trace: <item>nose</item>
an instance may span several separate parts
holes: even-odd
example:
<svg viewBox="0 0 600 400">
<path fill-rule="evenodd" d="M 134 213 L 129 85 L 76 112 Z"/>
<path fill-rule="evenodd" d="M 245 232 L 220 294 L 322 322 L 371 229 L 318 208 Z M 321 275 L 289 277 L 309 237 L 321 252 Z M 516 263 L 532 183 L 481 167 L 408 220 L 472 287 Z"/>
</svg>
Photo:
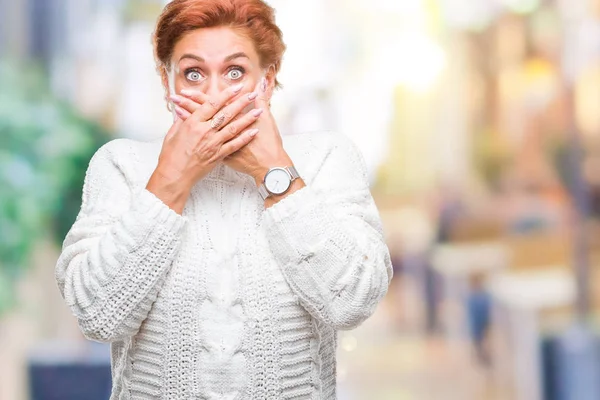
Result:
<svg viewBox="0 0 600 400">
<path fill-rule="evenodd" d="M 224 84 L 217 78 L 212 77 L 207 80 L 206 94 L 210 97 L 212 97 L 216 96 L 225 89 Z"/>
</svg>

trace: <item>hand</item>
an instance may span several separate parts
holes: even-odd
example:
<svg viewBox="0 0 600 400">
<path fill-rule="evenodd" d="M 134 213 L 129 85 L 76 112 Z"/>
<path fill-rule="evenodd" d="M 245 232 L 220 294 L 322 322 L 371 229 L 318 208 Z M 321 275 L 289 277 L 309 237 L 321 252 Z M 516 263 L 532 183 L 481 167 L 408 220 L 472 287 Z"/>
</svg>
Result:
<svg viewBox="0 0 600 400">
<path fill-rule="evenodd" d="M 249 128 L 259 117 L 261 109 L 253 110 L 238 118 L 233 119 L 257 97 L 256 93 L 242 96 L 230 102 L 241 90 L 243 86 L 239 85 L 228 89 L 213 98 L 204 96 L 203 104 L 197 106 L 193 112 L 186 115 L 181 114 L 182 109 L 178 106 L 178 118 L 165 137 L 157 166 L 148 183 L 147 188 L 178 213 L 182 212 L 189 193 L 194 184 L 205 176 L 223 159 L 251 142 L 259 131 L 255 128 Z"/>
<path fill-rule="evenodd" d="M 256 108 L 264 111 L 254 126 L 258 128 L 260 133 L 253 142 L 241 148 L 224 159 L 224 163 L 235 170 L 249 175 L 253 177 L 258 187 L 261 184 L 268 170 L 273 167 L 292 166 L 293 162 L 285 151 L 283 147 L 282 139 L 275 120 L 270 110 L 269 103 L 271 97 L 267 79 L 263 77 L 257 88 L 258 95 L 255 101 Z"/>
<path fill-rule="evenodd" d="M 244 173 L 253 177 L 259 186 L 270 167 L 278 166 L 291 166 L 292 162 L 283 147 L 282 140 L 274 118 L 269 109 L 270 92 L 267 80 L 263 78 L 258 85 L 255 103 L 256 109 L 264 111 L 260 117 L 252 127 L 258 129 L 260 133 L 254 140 L 223 159 L 224 163 L 236 171 Z M 202 101 L 203 94 L 182 92 L 186 97 L 184 101 L 180 101 L 180 107 L 176 108 L 178 115 L 185 119 L 198 107 Z"/>
</svg>

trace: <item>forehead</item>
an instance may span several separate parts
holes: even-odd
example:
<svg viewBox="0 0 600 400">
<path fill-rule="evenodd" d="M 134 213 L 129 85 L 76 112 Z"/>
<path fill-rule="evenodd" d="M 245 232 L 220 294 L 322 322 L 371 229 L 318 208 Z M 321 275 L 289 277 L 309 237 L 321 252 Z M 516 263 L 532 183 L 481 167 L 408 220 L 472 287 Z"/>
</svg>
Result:
<svg viewBox="0 0 600 400">
<path fill-rule="evenodd" d="M 234 53 L 243 52 L 247 54 L 252 61 L 258 61 L 258 57 L 252 41 L 238 31 L 227 27 L 215 27 L 211 28 L 203 28 L 194 30 L 187 33 L 176 43 L 173 53 L 173 58 L 176 63 L 182 54 L 193 54 L 204 58 L 207 62 L 212 61 L 221 61 L 226 57 Z"/>
</svg>

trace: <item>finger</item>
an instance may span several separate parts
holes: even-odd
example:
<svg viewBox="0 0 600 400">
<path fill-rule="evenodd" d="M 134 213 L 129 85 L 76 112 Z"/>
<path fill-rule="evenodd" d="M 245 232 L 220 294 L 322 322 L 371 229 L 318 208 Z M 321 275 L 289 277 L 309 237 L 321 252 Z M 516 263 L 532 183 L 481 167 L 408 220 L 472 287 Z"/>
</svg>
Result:
<svg viewBox="0 0 600 400">
<path fill-rule="evenodd" d="M 179 106 L 175 105 L 174 109 L 179 118 L 180 119 L 184 120 L 184 121 L 188 119 L 192 114 L 186 110 Z"/>
<path fill-rule="evenodd" d="M 256 121 L 263 112 L 263 109 L 253 109 L 244 115 L 240 118 L 232 121 L 221 129 L 218 135 L 218 139 L 223 143 L 227 142 L 231 140 L 250 125 Z"/>
<path fill-rule="evenodd" d="M 246 95 L 240 97 L 230 104 L 226 106 L 211 119 L 211 127 L 216 130 L 222 129 L 229 124 L 229 129 L 236 129 L 232 134 L 234 135 L 240 132 L 247 125 L 241 125 L 237 124 L 233 125 L 229 123 L 236 118 L 246 108 L 252 109 L 252 104 L 255 100 L 258 94 L 255 91 Z"/>
<path fill-rule="evenodd" d="M 251 142 L 258 133 L 258 129 L 253 128 L 236 137 L 222 146 L 219 153 L 221 159 L 222 158 L 226 157 L 237 151 Z"/>
<path fill-rule="evenodd" d="M 238 94 L 243 88 L 243 84 L 239 84 L 228 88 L 219 94 L 215 97 L 208 97 L 199 109 L 194 112 L 194 118 L 200 122 L 204 122 L 210 119 L 229 102 L 229 100 Z"/>
<path fill-rule="evenodd" d="M 180 91 L 180 94 L 193 101 L 200 104 L 204 104 L 209 98 L 209 96 L 204 93 L 205 92 L 190 90 L 192 89 L 184 89 Z"/>
<path fill-rule="evenodd" d="M 195 112 L 195 111 L 201 107 L 201 104 L 200 104 L 193 100 L 183 96 L 175 95 L 171 95 L 170 100 L 176 105 L 182 108 L 190 113 L 190 114 Z"/>
<path fill-rule="evenodd" d="M 175 136 L 183 122 L 184 121 L 180 118 L 176 118 L 174 122 L 167 133 L 165 137 L 165 141 L 167 141 L 171 140 L 173 136 Z"/>
</svg>

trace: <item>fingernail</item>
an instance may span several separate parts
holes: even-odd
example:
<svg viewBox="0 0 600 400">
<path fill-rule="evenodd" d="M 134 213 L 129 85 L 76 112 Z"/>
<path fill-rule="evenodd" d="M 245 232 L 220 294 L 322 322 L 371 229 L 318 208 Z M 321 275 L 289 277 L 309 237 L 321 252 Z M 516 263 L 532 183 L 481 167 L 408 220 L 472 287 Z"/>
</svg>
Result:
<svg viewBox="0 0 600 400">
<path fill-rule="evenodd" d="M 183 95 L 188 96 L 193 96 L 194 92 L 188 89 L 183 89 L 179 92 Z"/>
<path fill-rule="evenodd" d="M 183 119 L 185 115 L 184 111 L 183 110 L 183 109 L 178 106 L 176 106 L 175 109 L 175 111 L 179 117 Z"/>
<path fill-rule="evenodd" d="M 259 130 L 255 128 L 256 129 L 252 129 L 248 131 L 248 135 L 251 137 L 254 137 L 259 131 Z"/>
<path fill-rule="evenodd" d="M 249 94 L 248 97 L 249 100 L 254 100 L 258 95 L 258 93 L 257 92 L 253 92 Z"/>
<path fill-rule="evenodd" d="M 261 115 L 263 111 L 263 109 L 261 108 L 257 109 L 256 109 L 252 111 L 252 115 L 255 117 L 257 117 Z"/>
<path fill-rule="evenodd" d="M 262 92 L 265 93 L 267 90 L 267 80 L 264 76 L 261 80 L 261 82 L 260 87 Z"/>
<path fill-rule="evenodd" d="M 174 101 L 172 102 L 176 104 L 180 104 L 182 103 L 182 99 L 179 96 L 175 95 L 171 95 L 170 97 L 171 101 Z"/>
<path fill-rule="evenodd" d="M 242 89 L 244 85 L 243 84 L 239 84 L 232 87 L 232 89 L 233 93 L 237 93 L 242 90 Z"/>
</svg>

